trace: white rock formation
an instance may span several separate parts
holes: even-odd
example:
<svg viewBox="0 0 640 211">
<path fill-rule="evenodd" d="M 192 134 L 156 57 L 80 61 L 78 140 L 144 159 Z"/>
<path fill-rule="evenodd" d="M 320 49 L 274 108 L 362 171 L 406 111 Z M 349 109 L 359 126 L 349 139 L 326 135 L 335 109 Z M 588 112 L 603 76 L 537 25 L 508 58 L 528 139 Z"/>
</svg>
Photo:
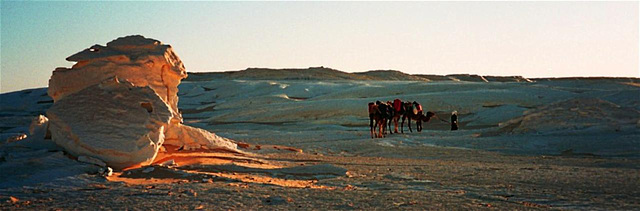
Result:
<svg viewBox="0 0 640 211">
<path fill-rule="evenodd" d="M 484 135 L 517 134 L 542 134 L 546 135 L 555 134 L 560 134 L 564 135 L 573 134 L 603 134 L 634 130 L 633 126 L 640 117 L 640 112 L 632 108 L 625 108 L 611 102 L 596 98 L 576 98 L 553 103 L 525 111 L 523 115 L 502 123 L 500 123 L 500 129 L 496 132 L 488 132 Z"/>
<path fill-rule="evenodd" d="M 38 149 L 53 149 L 57 148 L 54 143 L 50 139 L 50 134 L 48 133 L 49 123 L 49 119 L 43 115 L 38 115 L 40 116 L 35 117 L 30 125 L 29 130 L 29 135 L 25 141 L 26 145 L 30 146 L 31 148 Z"/>
<path fill-rule="evenodd" d="M 210 148 L 219 148 L 236 149 L 237 145 L 229 139 L 221 137 L 202 129 L 180 124 L 171 124 L 168 129 L 165 136 L 165 142 L 171 145 L 175 145 L 184 147 L 184 149 L 198 149 L 203 147 Z"/>
<path fill-rule="evenodd" d="M 84 89 L 60 99 L 47 111 L 47 115 L 50 119 L 50 129 L 53 141 L 64 148 L 69 153 L 75 156 L 83 156 L 94 157 L 102 160 L 110 166 L 121 168 L 138 164 L 148 164 L 152 162 L 156 155 L 159 147 L 164 143 L 164 129 L 172 116 L 168 107 L 156 93 L 148 87 L 136 87 L 131 84 L 113 79 Z"/>
<path fill-rule="evenodd" d="M 127 81 L 138 87 L 150 86 L 169 106 L 176 122 L 182 121 L 177 106 L 178 99 L 177 95 L 178 85 L 182 79 L 187 77 L 187 73 L 181 61 L 169 45 L 163 45 L 158 41 L 137 35 L 120 38 L 110 42 L 106 46 L 95 45 L 71 56 L 66 59 L 77 63 L 71 68 L 57 68 L 49 81 L 48 93 L 56 102 L 66 96 L 79 91 L 89 86 L 97 84 L 107 79 L 116 77 L 121 81 Z"/>
<path fill-rule="evenodd" d="M 237 145 L 230 140 L 201 129 L 195 128 L 181 124 L 182 118 L 178 110 L 178 86 L 181 80 L 187 76 L 184 66 L 170 46 L 162 44 L 158 41 L 137 35 L 119 38 L 110 42 L 105 46 L 95 45 L 66 59 L 77 63 L 71 68 L 57 68 L 50 79 L 48 93 L 54 100 L 54 104 L 46 114 L 50 119 L 50 128 L 52 140 L 74 156 L 84 156 L 98 158 L 114 168 L 122 168 L 139 164 L 150 164 L 163 144 L 179 146 L 185 149 L 206 148 L 223 148 L 237 152 Z"/>
<path fill-rule="evenodd" d="M 35 117 L 30 125 L 29 130 L 30 136 L 31 136 L 38 139 L 44 139 L 46 135 L 49 119 L 43 115 L 38 115 L 40 116 Z"/>
<path fill-rule="evenodd" d="M 33 118 L 28 130 L 28 134 L 22 134 L 18 136 L 10 137 L 5 143 L 10 143 L 24 147 L 41 150 L 42 149 L 53 150 L 60 149 L 55 143 L 50 140 L 50 135 L 48 132 L 49 123 L 49 119 L 43 115 L 40 115 L 34 118 Z"/>
</svg>

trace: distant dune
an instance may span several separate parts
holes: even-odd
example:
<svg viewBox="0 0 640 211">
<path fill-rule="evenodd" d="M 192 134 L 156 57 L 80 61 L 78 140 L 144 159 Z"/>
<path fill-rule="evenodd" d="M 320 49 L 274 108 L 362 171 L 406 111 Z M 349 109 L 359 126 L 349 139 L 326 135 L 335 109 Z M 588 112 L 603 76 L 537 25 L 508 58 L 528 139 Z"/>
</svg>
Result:
<svg viewBox="0 0 640 211">
<path fill-rule="evenodd" d="M 383 81 L 455 81 L 478 82 L 533 82 L 539 80 L 551 81 L 552 80 L 602 80 L 604 79 L 619 82 L 636 83 L 640 82 L 639 78 L 601 77 L 576 77 L 554 78 L 527 78 L 520 76 L 484 76 L 472 74 L 458 74 L 442 75 L 420 74 L 409 74 L 396 70 L 372 70 L 364 72 L 360 72 L 350 73 L 322 66 L 320 67 L 298 68 L 272 69 L 270 68 L 248 68 L 244 70 L 217 72 L 190 72 L 186 81 L 207 81 L 215 79 L 234 79 L 257 80 L 360 80 Z"/>
<path fill-rule="evenodd" d="M 482 82 L 532 82 L 532 80 L 519 76 L 484 76 L 465 74 L 443 75 L 413 75 L 395 70 L 374 70 L 363 72 L 350 73 L 326 67 L 311 67 L 307 68 L 278 69 L 262 68 L 248 68 L 244 70 L 219 72 L 191 72 L 189 77 L 185 80 L 190 81 L 206 81 L 214 79 L 236 79 L 259 80 L 360 80 L 389 81 L 459 81 Z"/>
<path fill-rule="evenodd" d="M 215 79 L 252 79 L 259 80 L 263 79 L 268 80 L 375 80 L 370 77 L 365 75 L 352 74 L 329 68 L 321 67 L 312 67 L 304 69 L 279 69 L 257 68 L 248 68 L 244 70 L 238 71 L 215 72 L 197 73 L 190 73 L 189 81 L 205 81 Z"/>
</svg>

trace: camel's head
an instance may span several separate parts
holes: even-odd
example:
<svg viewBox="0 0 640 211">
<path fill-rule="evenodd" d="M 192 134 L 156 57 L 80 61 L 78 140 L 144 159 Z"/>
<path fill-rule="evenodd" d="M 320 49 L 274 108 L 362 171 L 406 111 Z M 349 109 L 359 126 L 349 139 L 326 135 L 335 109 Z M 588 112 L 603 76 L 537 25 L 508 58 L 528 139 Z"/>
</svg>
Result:
<svg viewBox="0 0 640 211">
<path fill-rule="evenodd" d="M 428 118 L 432 118 L 431 117 L 435 116 L 435 113 L 430 111 L 428 111 L 425 116 Z"/>
</svg>

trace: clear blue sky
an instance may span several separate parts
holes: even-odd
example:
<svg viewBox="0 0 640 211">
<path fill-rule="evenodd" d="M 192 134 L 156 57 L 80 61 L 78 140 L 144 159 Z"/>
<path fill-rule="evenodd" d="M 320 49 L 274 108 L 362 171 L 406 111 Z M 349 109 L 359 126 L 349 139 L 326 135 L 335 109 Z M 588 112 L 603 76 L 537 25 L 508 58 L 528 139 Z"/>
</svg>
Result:
<svg viewBox="0 0 640 211">
<path fill-rule="evenodd" d="M 468 73 L 486 75 L 520 75 L 528 77 L 605 76 L 639 77 L 639 30 L 638 2 L 19 2 L 1 1 L 1 68 L 0 93 L 34 87 L 45 87 L 52 72 L 56 67 L 73 65 L 64 58 L 95 44 L 104 44 L 120 36 L 139 34 L 171 44 L 184 62 L 188 70 L 194 72 L 244 69 L 248 67 L 269 67 L 274 68 L 324 66 L 350 72 L 356 72 L 377 69 L 397 69 L 408 73 L 437 74 Z"/>
</svg>

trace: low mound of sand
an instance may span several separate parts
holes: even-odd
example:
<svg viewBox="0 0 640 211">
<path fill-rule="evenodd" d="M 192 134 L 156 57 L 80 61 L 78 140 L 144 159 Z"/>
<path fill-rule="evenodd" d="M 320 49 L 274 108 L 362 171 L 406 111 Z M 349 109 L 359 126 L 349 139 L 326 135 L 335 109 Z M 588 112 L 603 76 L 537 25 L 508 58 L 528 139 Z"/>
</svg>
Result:
<svg viewBox="0 0 640 211">
<path fill-rule="evenodd" d="M 634 109 L 622 107 L 607 101 L 595 98 L 577 98 L 554 103 L 535 109 L 525 111 L 523 116 L 515 118 L 500 124 L 500 130 L 488 132 L 483 135 L 520 134 L 526 134 L 530 133 L 541 134 L 549 134 L 560 133 L 567 134 L 606 133 L 636 130 L 637 123 L 640 119 L 640 112 Z"/>
</svg>

